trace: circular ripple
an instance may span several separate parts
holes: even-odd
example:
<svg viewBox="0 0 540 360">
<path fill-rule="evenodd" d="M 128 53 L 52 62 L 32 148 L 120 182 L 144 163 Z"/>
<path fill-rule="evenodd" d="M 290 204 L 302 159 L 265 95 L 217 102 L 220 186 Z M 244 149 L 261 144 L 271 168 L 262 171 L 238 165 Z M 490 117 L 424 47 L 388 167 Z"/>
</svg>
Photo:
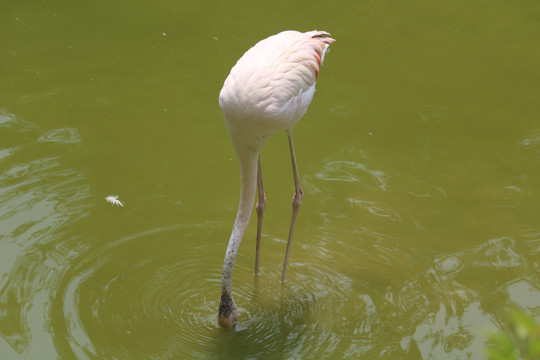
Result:
<svg viewBox="0 0 540 360">
<path fill-rule="evenodd" d="M 235 296 L 235 300 L 240 307 L 240 323 L 235 337 L 224 342 L 221 346 L 242 348 L 246 358 L 265 358 L 273 356 L 284 358 L 308 357 L 316 353 L 323 358 L 332 354 L 339 343 L 349 337 L 345 329 L 360 318 L 365 311 L 366 303 L 353 294 L 351 280 L 347 277 L 320 262 L 305 264 L 292 262 L 285 285 L 280 283 L 280 270 L 276 267 L 275 271 L 269 271 L 258 277 L 253 289 L 249 289 L 249 281 L 238 285 L 241 297 Z"/>
<path fill-rule="evenodd" d="M 368 303 L 357 296 L 350 278 L 334 269 L 325 259 L 314 259 L 307 263 L 291 262 L 287 282 L 280 284 L 280 265 L 276 263 L 274 269 L 263 268 L 263 273 L 255 278 L 251 266 L 253 253 L 246 251 L 239 251 L 234 274 L 233 295 L 239 309 L 239 323 L 233 331 L 220 329 L 216 323 L 219 298 L 222 259 L 225 248 L 200 239 L 220 239 L 226 230 L 217 230 L 215 224 L 151 230 L 109 242 L 82 255 L 65 274 L 56 294 L 52 313 L 54 333 L 58 335 L 56 345 L 60 357 L 83 359 L 143 358 L 147 359 L 214 358 L 219 354 L 229 354 L 234 358 L 261 358 L 271 356 L 290 358 L 315 353 L 331 355 L 339 344 L 349 338 L 348 330 L 364 316 Z M 373 318 L 356 330 L 361 334 Z M 209 268 L 208 263 L 217 264 Z"/>
<path fill-rule="evenodd" d="M 77 129 L 73 128 L 58 128 L 60 129 L 55 129 L 48 132 L 39 137 L 38 142 L 51 142 L 61 144 L 66 144 L 77 143 L 81 141 L 81 137 Z"/>
<path fill-rule="evenodd" d="M 209 269 L 204 265 L 210 257 L 222 257 L 215 248 L 197 240 L 198 236 L 217 238 L 211 228 L 193 226 L 153 230 L 116 240 L 83 255 L 65 275 L 57 294 L 53 317 L 64 319 L 54 324 L 58 333 L 67 333 L 66 344 L 59 346 L 59 353 L 67 358 L 134 358 L 172 358 L 181 354 L 192 353 L 192 358 L 203 357 L 210 344 L 215 343 L 216 319 L 219 297 L 219 266 Z"/>
</svg>

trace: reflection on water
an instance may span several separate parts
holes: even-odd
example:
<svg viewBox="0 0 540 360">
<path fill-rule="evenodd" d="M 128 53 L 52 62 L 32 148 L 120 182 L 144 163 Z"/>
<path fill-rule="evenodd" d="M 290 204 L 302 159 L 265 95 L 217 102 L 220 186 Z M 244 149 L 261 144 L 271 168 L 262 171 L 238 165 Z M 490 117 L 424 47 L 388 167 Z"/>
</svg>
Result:
<svg viewBox="0 0 540 360">
<path fill-rule="evenodd" d="M 216 298 L 206 299 L 201 293 L 209 287 L 214 287 L 218 274 L 209 273 L 199 260 L 200 254 L 216 251 L 202 247 L 191 246 L 200 232 L 210 232 L 215 225 L 208 223 L 201 226 L 161 228 L 107 242 L 82 254 L 64 274 L 60 285 L 55 291 L 52 316 L 54 332 L 58 349 L 64 358 L 99 358 L 109 356 L 120 358 L 127 358 L 136 354 L 152 354 L 160 358 L 170 358 L 184 351 L 200 351 L 196 345 L 215 330 L 215 309 L 218 304 Z M 125 256 L 130 253 L 138 256 Z"/>
<path fill-rule="evenodd" d="M 540 130 L 535 130 L 533 133 L 525 137 L 521 140 L 519 145 L 524 149 L 527 150 L 536 150 L 537 153 L 540 152 Z"/>
<path fill-rule="evenodd" d="M 314 175 L 316 179 L 331 181 L 350 182 L 354 182 L 356 186 L 367 186 L 374 189 L 386 190 L 385 174 L 382 171 L 370 169 L 364 163 L 360 162 L 368 157 L 361 151 L 357 151 L 353 146 L 346 146 L 341 152 L 342 156 L 349 155 L 355 159 L 353 160 L 328 160 L 320 170 Z"/>
<path fill-rule="evenodd" d="M 410 209 L 440 208 L 448 198 L 447 192 L 439 186 L 370 169 L 369 160 L 360 153 L 356 158 L 365 161 L 351 168 L 349 161 L 336 162 L 331 159 L 323 164 L 323 170 L 308 178 L 310 188 L 317 189 L 323 204 L 338 204 L 330 213 L 322 213 L 323 221 L 316 232 L 325 235 L 313 244 L 312 254 L 322 254 L 314 249 L 333 246 L 340 250 L 326 254 L 315 263 L 331 263 L 333 268 L 347 275 L 345 280 L 337 278 L 330 281 L 334 284 L 346 284 L 354 288 L 340 294 L 332 301 L 330 322 L 339 322 L 340 312 L 335 309 L 345 309 L 342 318 L 352 323 L 353 334 L 361 334 L 361 329 L 367 328 L 369 340 L 355 340 L 343 354 L 363 354 L 370 358 L 416 358 L 433 359 L 480 358 L 484 356 L 484 338 L 486 329 L 497 327 L 503 315 L 491 306 L 501 303 L 525 308 L 530 311 L 538 311 L 538 305 L 532 307 L 530 303 L 540 295 L 540 283 L 537 276 L 521 281 L 523 274 L 534 274 L 539 261 L 529 254 L 539 251 L 538 234 L 529 234 L 534 240 L 525 240 L 522 233 L 514 234 L 520 240 L 507 236 L 472 243 L 463 249 L 441 255 L 431 253 L 420 247 L 411 246 L 404 248 L 403 243 L 415 243 L 402 237 L 412 234 L 422 237 L 432 232 L 407 215 Z M 334 198 L 331 189 L 334 183 L 339 183 L 344 193 L 358 196 L 347 198 Z M 406 194 L 412 195 L 400 209 L 390 197 L 402 197 Z M 338 155 L 345 158 L 354 152 L 350 147 Z M 358 297 L 359 291 L 363 298 L 350 302 L 343 299 Z M 519 285 L 520 295 L 508 296 Z M 328 168 L 332 169 L 332 176 L 321 176 Z M 351 181 L 359 182 L 361 186 L 351 186 Z M 387 343 L 382 348 L 374 343 Z M 373 309 L 369 314 L 366 310 L 368 305 Z M 346 348 L 342 342 L 338 349 Z M 352 335 L 345 332 L 343 338 Z"/>
<path fill-rule="evenodd" d="M 16 132 L 35 132 L 39 130 L 39 128 L 37 125 L 22 119 L 4 110 L 0 109 L 0 128 L 3 128 L 3 130 L 8 130 Z"/>
<path fill-rule="evenodd" d="M 77 252 L 77 245 L 69 242 L 63 237 L 69 224 L 86 215 L 88 206 L 85 202 L 89 195 L 89 188 L 80 172 L 64 167 L 60 157 L 37 157 L 21 155 L 0 172 L 0 230 L 0 241 L 2 248 L 2 262 L 0 262 L 0 333 L 4 339 L 15 352 L 31 354 L 46 353 L 54 354 L 55 350 L 49 340 L 46 344 L 31 340 L 47 329 L 47 315 L 43 313 L 50 302 L 52 294 L 50 290 L 55 287 L 59 280 L 60 272 Z M 2 126 L 8 126 L 11 132 L 36 132 L 39 128 L 31 123 L 19 119 L 14 115 L 2 114 Z"/>
</svg>

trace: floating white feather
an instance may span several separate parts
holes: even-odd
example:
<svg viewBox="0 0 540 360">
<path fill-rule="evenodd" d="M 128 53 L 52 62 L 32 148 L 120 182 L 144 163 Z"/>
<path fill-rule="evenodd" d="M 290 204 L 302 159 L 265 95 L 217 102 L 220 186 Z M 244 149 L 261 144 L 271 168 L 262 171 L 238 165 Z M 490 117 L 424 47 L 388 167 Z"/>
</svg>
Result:
<svg viewBox="0 0 540 360">
<path fill-rule="evenodd" d="M 108 202 L 114 205 L 121 206 L 123 207 L 124 206 L 122 202 L 119 200 L 118 199 L 118 195 L 110 195 L 105 198 L 105 200 Z"/>
</svg>

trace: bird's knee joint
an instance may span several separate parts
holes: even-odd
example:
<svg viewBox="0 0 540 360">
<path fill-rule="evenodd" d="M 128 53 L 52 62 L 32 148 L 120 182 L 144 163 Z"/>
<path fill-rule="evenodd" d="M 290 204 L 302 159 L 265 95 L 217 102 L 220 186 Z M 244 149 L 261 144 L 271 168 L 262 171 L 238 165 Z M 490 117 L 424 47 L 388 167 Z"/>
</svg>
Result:
<svg viewBox="0 0 540 360">
<path fill-rule="evenodd" d="M 264 197 L 260 199 L 259 200 L 256 205 L 256 210 L 258 215 L 262 215 L 264 213 L 266 206 L 266 198 Z"/>
<path fill-rule="evenodd" d="M 299 208 L 302 202 L 303 196 L 303 192 L 301 191 L 299 192 L 295 192 L 294 196 L 293 197 L 292 202 L 293 208 Z"/>
<path fill-rule="evenodd" d="M 264 213 L 265 209 L 265 203 L 260 203 L 258 202 L 256 206 L 256 211 L 258 215 L 262 215 Z"/>
</svg>

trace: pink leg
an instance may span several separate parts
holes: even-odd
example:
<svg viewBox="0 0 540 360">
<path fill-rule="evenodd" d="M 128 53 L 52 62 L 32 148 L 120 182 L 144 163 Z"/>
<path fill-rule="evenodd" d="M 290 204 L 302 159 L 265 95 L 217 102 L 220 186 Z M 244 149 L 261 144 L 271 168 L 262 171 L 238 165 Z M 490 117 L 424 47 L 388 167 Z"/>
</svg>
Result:
<svg viewBox="0 0 540 360">
<path fill-rule="evenodd" d="M 294 180 L 295 188 L 295 192 L 292 201 L 292 216 L 290 228 L 288 237 L 286 250 L 283 268 L 281 281 L 284 282 L 285 281 L 289 255 L 297 214 L 302 201 L 303 195 L 303 191 L 301 187 L 298 172 L 295 153 L 293 140 L 292 131 L 288 131 L 288 136 L 290 149 Z"/>
<path fill-rule="evenodd" d="M 256 242 L 255 270 L 256 276 L 259 272 L 260 247 L 262 231 L 263 214 L 265 209 L 266 197 L 264 192 L 262 172 L 261 161 L 259 154 L 258 163 L 257 181 L 258 195 L 259 197 L 256 206 L 256 210 L 258 217 L 257 233 Z"/>
</svg>

